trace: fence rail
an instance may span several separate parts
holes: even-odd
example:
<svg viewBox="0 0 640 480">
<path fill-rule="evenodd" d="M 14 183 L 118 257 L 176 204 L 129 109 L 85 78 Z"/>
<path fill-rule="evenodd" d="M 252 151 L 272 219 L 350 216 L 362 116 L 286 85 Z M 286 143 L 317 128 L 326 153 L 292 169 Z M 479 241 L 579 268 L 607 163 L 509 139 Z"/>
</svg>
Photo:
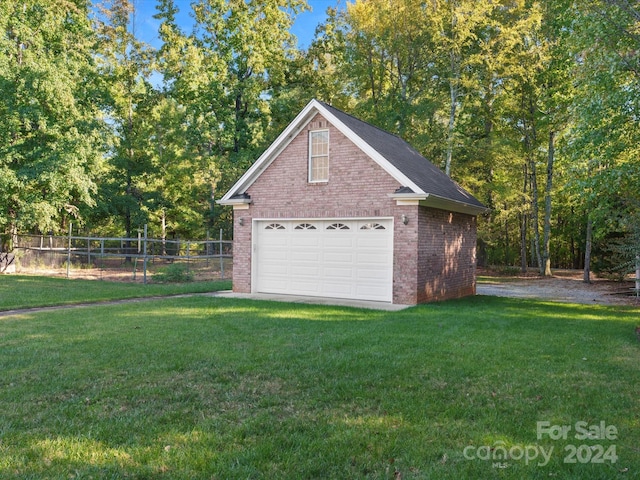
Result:
<svg viewBox="0 0 640 480">
<path fill-rule="evenodd" d="M 138 237 L 107 237 L 89 236 L 19 235 L 14 246 L 16 273 L 32 272 L 45 273 L 54 270 L 53 274 L 63 274 L 62 270 L 66 270 L 66 276 L 110 278 L 115 276 L 124 277 L 130 274 L 133 280 L 138 280 L 137 273 L 142 273 L 142 281 L 146 283 L 148 270 L 155 273 L 164 266 L 181 262 L 200 279 L 224 278 L 229 276 L 232 261 L 232 241 L 223 240 L 221 231 L 219 239 L 193 240 L 149 238 L 141 233 Z"/>
</svg>

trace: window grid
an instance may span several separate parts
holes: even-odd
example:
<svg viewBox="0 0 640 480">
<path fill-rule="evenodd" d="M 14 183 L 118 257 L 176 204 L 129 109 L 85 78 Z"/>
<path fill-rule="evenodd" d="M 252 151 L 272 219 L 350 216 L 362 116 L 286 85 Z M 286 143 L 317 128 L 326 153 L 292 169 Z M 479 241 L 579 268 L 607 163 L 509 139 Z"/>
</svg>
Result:
<svg viewBox="0 0 640 480">
<path fill-rule="evenodd" d="M 285 226 L 279 223 L 272 223 L 265 226 L 265 230 L 284 230 L 285 228 Z"/>
<path fill-rule="evenodd" d="M 295 230 L 316 230 L 316 227 L 312 224 L 307 223 L 304 223 L 300 224 L 295 227 Z"/>
<path fill-rule="evenodd" d="M 322 130 L 320 131 L 311 131 L 309 138 L 309 182 L 324 182 L 328 181 L 329 171 L 329 130 Z"/>
<path fill-rule="evenodd" d="M 386 228 L 382 225 L 378 223 L 367 223 L 360 227 L 361 230 L 385 230 Z"/>
<path fill-rule="evenodd" d="M 347 225 L 342 223 L 334 223 L 326 227 L 327 230 L 347 230 L 351 228 Z"/>
</svg>

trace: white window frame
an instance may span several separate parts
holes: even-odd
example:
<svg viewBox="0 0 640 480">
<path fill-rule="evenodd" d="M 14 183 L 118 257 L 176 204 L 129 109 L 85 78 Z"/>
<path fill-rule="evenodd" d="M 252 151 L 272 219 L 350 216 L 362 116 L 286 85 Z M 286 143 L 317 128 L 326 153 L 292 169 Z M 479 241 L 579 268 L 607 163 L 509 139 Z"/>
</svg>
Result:
<svg viewBox="0 0 640 480">
<path fill-rule="evenodd" d="M 330 144 L 329 131 L 328 129 L 323 129 L 319 130 L 309 130 L 308 150 L 309 154 L 308 161 L 308 179 L 309 183 L 324 183 L 328 182 L 329 176 L 329 157 L 330 159 L 329 148 Z M 320 155 L 313 155 L 313 151 L 312 148 L 314 135 L 320 133 L 326 134 L 327 142 L 327 153 Z M 313 171 L 314 173 L 314 159 L 326 158 L 327 165 L 326 172 L 326 177 L 320 178 L 314 178 Z"/>
</svg>

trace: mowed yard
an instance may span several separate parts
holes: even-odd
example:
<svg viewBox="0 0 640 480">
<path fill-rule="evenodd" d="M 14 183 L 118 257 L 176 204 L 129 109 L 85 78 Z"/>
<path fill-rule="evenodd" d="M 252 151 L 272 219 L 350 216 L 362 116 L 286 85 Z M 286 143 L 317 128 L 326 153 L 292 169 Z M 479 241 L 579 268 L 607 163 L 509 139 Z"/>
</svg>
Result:
<svg viewBox="0 0 640 480">
<path fill-rule="evenodd" d="M 640 344 L 634 331 L 640 323 L 640 308 L 581 305 L 482 296 L 390 312 L 337 307 L 194 296 L 30 313 L 0 317 L 0 478 L 67 479 L 281 479 L 304 478 L 437 479 L 524 478 L 621 479 L 640 478 Z M 95 294 L 96 284 L 109 291 L 111 283 L 29 277 L 0 277 L 0 309 L 36 305 L 39 290 L 56 291 L 45 303 L 115 298 L 118 287 L 109 294 Z M 149 293 L 148 285 L 125 288 L 129 297 Z M 202 289 L 194 285 L 176 293 Z M 160 287 L 153 294 L 173 293 Z"/>
</svg>

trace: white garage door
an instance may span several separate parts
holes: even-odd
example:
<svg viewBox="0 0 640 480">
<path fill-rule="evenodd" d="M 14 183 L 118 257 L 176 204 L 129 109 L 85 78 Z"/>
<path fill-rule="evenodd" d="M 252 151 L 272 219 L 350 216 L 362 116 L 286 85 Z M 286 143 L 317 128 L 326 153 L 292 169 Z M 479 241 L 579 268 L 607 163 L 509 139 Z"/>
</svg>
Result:
<svg viewBox="0 0 640 480">
<path fill-rule="evenodd" d="M 253 240 L 254 244 L 253 280 L 256 292 L 359 299 L 392 302 L 393 242 L 393 220 L 389 219 L 343 220 L 275 220 L 254 222 Z"/>
</svg>

